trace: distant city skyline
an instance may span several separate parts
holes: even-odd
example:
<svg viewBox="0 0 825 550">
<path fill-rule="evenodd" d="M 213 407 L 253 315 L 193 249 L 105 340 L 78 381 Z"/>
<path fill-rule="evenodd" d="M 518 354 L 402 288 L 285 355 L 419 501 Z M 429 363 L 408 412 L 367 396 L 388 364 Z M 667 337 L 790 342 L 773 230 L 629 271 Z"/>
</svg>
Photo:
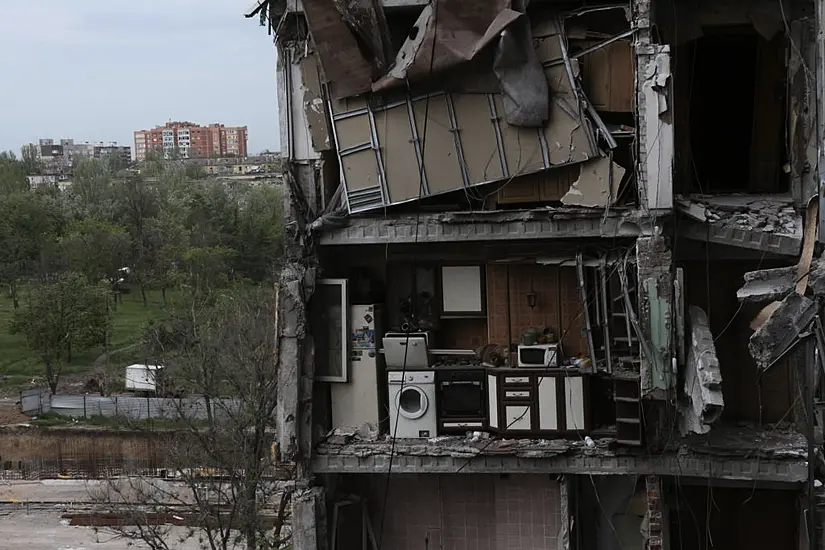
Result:
<svg viewBox="0 0 825 550">
<path fill-rule="evenodd" d="M 245 3 L 222 0 L 171 0 L 167 2 L 132 2 L 128 0 L 89 0 L 68 4 L 54 0 L 35 2 L 4 2 L 0 11 L 0 47 L 11 54 L 0 57 L 0 71 L 11 85 L 0 87 L 0 149 L 20 154 L 21 147 L 43 137 L 74 138 L 75 142 L 113 142 L 134 147 L 133 131 L 175 120 L 220 121 L 249 126 L 249 154 L 279 149 L 279 137 L 275 73 L 276 55 L 272 39 L 257 26 L 257 21 L 243 18 Z M 187 49 L 184 44 L 198 44 Z"/>
<path fill-rule="evenodd" d="M 134 155 L 136 160 L 145 160 L 154 154 L 162 154 L 167 157 L 176 154 L 183 158 L 201 158 L 233 156 L 245 158 L 248 154 L 248 130 L 246 126 L 228 126 L 222 123 L 212 123 L 204 125 L 189 121 L 174 121 L 148 129 L 134 131 Z"/>
</svg>

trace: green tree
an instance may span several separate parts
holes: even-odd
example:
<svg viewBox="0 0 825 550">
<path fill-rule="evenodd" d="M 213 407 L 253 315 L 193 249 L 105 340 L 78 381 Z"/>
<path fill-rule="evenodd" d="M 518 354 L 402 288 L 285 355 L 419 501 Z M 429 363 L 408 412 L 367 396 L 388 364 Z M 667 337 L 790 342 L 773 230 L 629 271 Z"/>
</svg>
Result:
<svg viewBox="0 0 825 550">
<path fill-rule="evenodd" d="M 61 374 L 66 363 L 71 361 L 72 353 L 101 344 L 105 338 L 110 320 L 106 286 L 92 284 L 80 274 L 68 274 L 55 282 L 36 287 L 30 292 L 26 306 L 15 311 L 11 326 L 11 332 L 25 337 L 28 346 L 39 355 L 44 364 L 46 380 L 52 393 L 56 393 Z"/>
<path fill-rule="evenodd" d="M 30 188 L 26 176 L 26 170 L 23 162 L 19 161 L 11 151 L 0 152 L 0 195 L 6 195 L 18 192 L 26 191 Z"/>
<path fill-rule="evenodd" d="M 189 284 L 194 294 L 208 293 L 212 290 L 225 287 L 230 281 L 230 262 L 235 253 L 234 249 L 223 247 L 195 247 L 185 251 L 183 255 L 183 262 L 189 273 Z"/>
<path fill-rule="evenodd" d="M 21 162 L 27 175 L 37 175 L 42 173 L 42 164 L 37 154 L 37 146 L 32 144 L 21 147 Z"/>
<path fill-rule="evenodd" d="M 81 159 L 73 169 L 73 178 L 70 193 L 75 202 L 76 214 L 79 218 L 93 216 L 103 219 L 113 219 L 113 174 L 112 167 L 100 160 L 94 159 Z"/>
<path fill-rule="evenodd" d="M 69 226 L 67 235 L 63 238 L 62 247 L 69 266 L 74 271 L 83 274 L 88 280 L 96 282 L 106 281 L 112 290 L 120 277 L 120 269 L 125 267 L 129 257 L 130 241 L 125 230 L 108 222 L 92 218 L 87 218 L 73 223 Z"/>
<path fill-rule="evenodd" d="M 5 197 L 0 202 L 0 283 L 6 284 L 16 310 L 18 306 L 18 282 L 22 279 L 44 278 L 46 274 L 57 268 L 55 253 L 55 244 L 65 225 L 65 217 L 61 206 L 53 194 L 45 190 L 13 194 Z"/>
<path fill-rule="evenodd" d="M 239 275 L 257 282 L 277 280 L 283 249 L 284 198 L 279 188 L 271 185 L 261 185 L 247 188 L 240 200 L 240 206 L 237 224 L 235 225 L 232 246 L 236 250 L 234 266 Z"/>
</svg>

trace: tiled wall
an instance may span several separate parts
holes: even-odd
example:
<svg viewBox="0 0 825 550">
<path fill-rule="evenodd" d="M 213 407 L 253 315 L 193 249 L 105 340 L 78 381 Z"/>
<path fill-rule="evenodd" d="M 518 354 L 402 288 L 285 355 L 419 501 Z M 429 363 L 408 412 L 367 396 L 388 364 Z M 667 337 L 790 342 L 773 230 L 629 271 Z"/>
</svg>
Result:
<svg viewBox="0 0 825 550">
<path fill-rule="evenodd" d="M 487 343 L 487 320 L 484 318 L 472 319 L 442 319 L 436 335 L 438 348 L 447 349 L 475 349 Z"/>
<path fill-rule="evenodd" d="M 560 495 L 558 483 L 547 476 L 535 475 L 514 475 L 506 477 L 495 475 L 428 475 L 416 476 L 401 475 L 390 478 L 382 547 L 403 550 L 543 550 L 556 547 L 560 523 Z M 370 502 L 382 504 L 386 478 L 376 476 L 372 484 L 373 494 Z M 380 531 L 381 515 L 380 506 L 372 505 L 371 510 L 376 531 Z"/>
<path fill-rule="evenodd" d="M 564 335 L 562 343 L 565 355 L 574 356 L 587 353 L 587 343 L 584 331 L 584 316 L 578 289 L 576 271 L 574 267 L 545 266 L 528 264 L 507 266 L 499 264 L 488 264 L 487 271 L 488 336 L 490 342 L 505 344 L 508 336 L 507 320 L 508 310 L 507 289 L 508 269 L 510 285 L 509 300 L 512 343 L 519 343 L 521 334 L 525 329 L 533 327 L 554 329 L 557 337 Z M 531 291 L 537 294 L 536 306 L 532 309 L 528 306 L 527 295 Z"/>
</svg>

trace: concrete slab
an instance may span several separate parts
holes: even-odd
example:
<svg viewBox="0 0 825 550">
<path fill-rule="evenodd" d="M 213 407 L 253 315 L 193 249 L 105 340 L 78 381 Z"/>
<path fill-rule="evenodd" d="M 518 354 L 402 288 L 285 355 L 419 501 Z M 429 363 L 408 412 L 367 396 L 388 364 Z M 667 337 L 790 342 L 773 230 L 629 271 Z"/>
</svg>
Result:
<svg viewBox="0 0 825 550">
<path fill-rule="evenodd" d="M 102 529 L 97 532 L 92 528 L 86 527 L 68 526 L 68 520 L 60 518 L 65 510 L 58 508 L 51 510 L 31 510 L 27 512 L 25 509 L 12 510 L 0 508 L 0 530 L 2 537 L 0 548 L 4 549 L 49 550 L 119 550 L 148 549 L 148 545 L 118 538 L 115 534 Z M 186 532 L 185 528 L 173 527 L 170 533 L 169 548 L 177 550 L 195 550 L 201 547 L 196 538 L 180 543 L 177 539 Z"/>
<path fill-rule="evenodd" d="M 755 360 L 759 369 L 765 370 L 793 344 L 797 337 L 812 321 L 817 311 L 816 302 L 804 296 L 793 293 L 784 299 L 750 338 L 748 346 L 751 355 Z"/>
</svg>

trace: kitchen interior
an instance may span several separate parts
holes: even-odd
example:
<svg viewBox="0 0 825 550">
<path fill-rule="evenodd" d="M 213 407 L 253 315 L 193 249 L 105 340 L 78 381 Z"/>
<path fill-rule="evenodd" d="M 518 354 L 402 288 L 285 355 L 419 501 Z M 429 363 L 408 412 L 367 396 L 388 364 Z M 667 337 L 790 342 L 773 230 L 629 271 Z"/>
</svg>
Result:
<svg viewBox="0 0 825 550">
<path fill-rule="evenodd" d="M 366 424 L 394 438 L 419 438 L 487 432 L 505 437 L 569 438 L 610 437 L 625 445 L 642 445 L 643 433 L 639 379 L 640 347 L 634 327 L 636 296 L 633 259 L 607 254 L 588 256 L 575 252 L 569 256 L 466 263 L 455 262 L 377 263 L 371 268 L 345 270 L 347 277 L 320 279 L 310 304 L 310 324 L 315 344 L 316 374 L 327 408 L 315 416 L 327 428 L 359 428 Z"/>
</svg>

